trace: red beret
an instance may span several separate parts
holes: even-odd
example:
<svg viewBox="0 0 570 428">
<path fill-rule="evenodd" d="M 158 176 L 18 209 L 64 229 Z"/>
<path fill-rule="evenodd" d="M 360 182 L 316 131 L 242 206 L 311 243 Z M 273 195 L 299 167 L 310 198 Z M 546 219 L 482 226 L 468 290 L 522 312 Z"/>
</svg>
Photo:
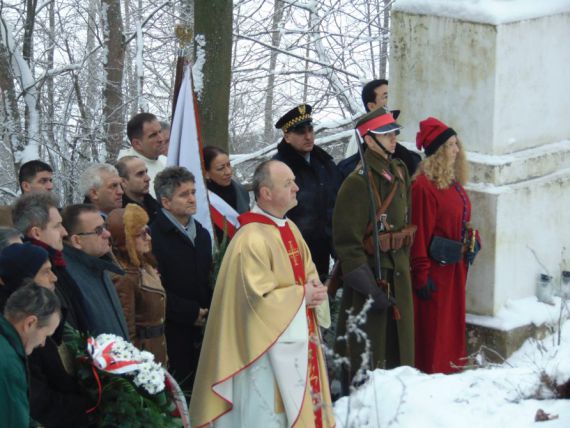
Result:
<svg viewBox="0 0 570 428">
<path fill-rule="evenodd" d="M 446 142 L 451 136 L 456 135 L 456 132 L 439 120 L 433 117 L 428 117 L 428 118 L 420 122 L 420 129 L 416 136 L 416 145 L 419 150 L 424 149 L 427 156 L 434 154 L 440 146 Z"/>
</svg>

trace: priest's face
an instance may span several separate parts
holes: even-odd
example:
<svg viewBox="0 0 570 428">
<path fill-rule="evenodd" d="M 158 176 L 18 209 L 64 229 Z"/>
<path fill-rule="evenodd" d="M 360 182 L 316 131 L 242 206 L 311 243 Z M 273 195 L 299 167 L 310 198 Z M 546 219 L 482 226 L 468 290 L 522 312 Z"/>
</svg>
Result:
<svg viewBox="0 0 570 428">
<path fill-rule="evenodd" d="M 281 162 L 271 163 L 270 172 L 271 181 L 272 185 L 270 189 L 270 202 L 275 213 L 283 217 L 289 210 L 297 205 L 296 195 L 299 189 L 295 182 L 295 176 L 288 166 Z"/>
</svg>

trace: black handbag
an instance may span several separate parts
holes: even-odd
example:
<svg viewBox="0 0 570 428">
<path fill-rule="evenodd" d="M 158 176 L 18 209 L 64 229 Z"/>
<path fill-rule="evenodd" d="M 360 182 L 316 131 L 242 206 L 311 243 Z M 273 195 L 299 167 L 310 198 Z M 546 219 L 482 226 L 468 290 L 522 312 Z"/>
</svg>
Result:
<svg viewBox="0 0 570 428">
<path fill-rule="evenodd" d="M 453 240 L 437 236 L 434 236 L 429 247 L 429 253 L 430 257 L 441 265 L 455 264 L 460 261 L 462 257 L 463 243 L 460 241 Z"/>
</svg>

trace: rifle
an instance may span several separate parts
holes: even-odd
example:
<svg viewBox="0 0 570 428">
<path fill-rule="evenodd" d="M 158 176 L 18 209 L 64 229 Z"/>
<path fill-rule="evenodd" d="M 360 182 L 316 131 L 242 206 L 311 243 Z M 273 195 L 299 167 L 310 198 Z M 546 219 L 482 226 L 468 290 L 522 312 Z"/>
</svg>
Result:
<svg viewBox="0 0 570 428">
<path fill-rule="evenodd" d="M 376 218 L 377 209 L 373 186 L 371 180 L 373 179 L 369 172 L 369 168 L 364 157 L 364 151 L 362 146 L 363 140 L 355 127 L 355 132 L 358 143 L 357 145 L 363 172 L 367 185 L 368 194 L 370 205 L 369 216 L 372 229 L 372 240 L 374 248 L 374 274 L 377 285 L 385 292 L 393 310 L 393 315 L 395 320 L 400 320 L 400 314 L 398 309 L 395 304 L 395 300 L 390 294 L 390 285 L 386 280 L 382 278 L 379 240 L 378 235 L 378 224 Z M 382 222 L 380 222 L 380 228 L 384 227 Z"/>
<path fill-rule="evenodd" d="M 341 286 L 342 269 L 339 261 L 337 260 L 334 265 L 332 270 L 328 278 L 325 282 L 325 285 L 330 298 L 335 298 L 338 290 Z"/>
</svg>

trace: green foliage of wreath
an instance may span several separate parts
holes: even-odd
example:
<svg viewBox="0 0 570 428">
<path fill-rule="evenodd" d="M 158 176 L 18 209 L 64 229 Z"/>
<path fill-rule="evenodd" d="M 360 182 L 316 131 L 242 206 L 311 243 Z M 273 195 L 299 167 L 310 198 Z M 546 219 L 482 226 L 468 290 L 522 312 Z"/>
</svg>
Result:
<svg viewBox="0 0 570 428">
<path fill-rule="evenodd" d="M 98 400 L 99 389 L 95 375 L 95 371 L 101 383 L 101 400 L 98 406 L 90 415 L 95 427 L 120 427 L 124 428 L 151 427 L 177 428 L 183 426 L 180 418 L 172 416 L 175 406 L 173 401 L 166 391 L 151 395 L 136 386 L 128 376 L 107 373 L 97 369 L 92 364 L 87 349 L 87 342 L 88 336 L 66 326 L 65 335 L 65 342 L 75 361 L 78 379 L 81 387 L 93 401 L 94 407 Z"/>
</svg>

